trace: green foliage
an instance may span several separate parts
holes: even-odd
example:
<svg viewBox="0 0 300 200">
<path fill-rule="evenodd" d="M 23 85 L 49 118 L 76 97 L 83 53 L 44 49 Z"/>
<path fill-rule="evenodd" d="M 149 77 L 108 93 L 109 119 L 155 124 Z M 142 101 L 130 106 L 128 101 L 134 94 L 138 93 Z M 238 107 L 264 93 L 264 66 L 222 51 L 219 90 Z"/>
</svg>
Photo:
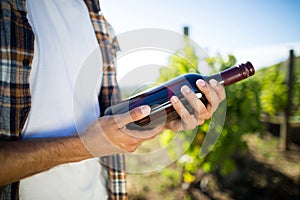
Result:
<svg viewBox="0 0 300 200">
<path fill-rule="evenodd" d="M 226 116 L 224 126 L 219 128 L 222 133 L 208 155 L 204 157 L 198 157 L 201 147 L 209 129 L 210 120 L 198 128 L 197 134 L 191 145 L 189 142 L 184 143 L 187 150 L 182 158 L 178 162 L 183 168 L 183 180 L 188 183 L 194 181 L 194 174 L 200 168 L 207 172 L 212 172 L 218 170 L 221 174 L 226 175 L 235 169 L 235 163 L 233 159 L 233 155 L 247 149 L 246 143 L 242 139 L 245 134 L 252 133 L 261 132 L 262 128 L 262 124 L 260 117 L 262 112 L 273 115 L 283 110 L 287 103 L 287 97 L 286 74 L 287 63 L 285 62 L 257 71 L 253 77 L 226 87 L 226 104 Z M 158 82 L 164 82 L 183 74 L 191 72 L 200 73 L 198 66 L 199 61 L 192 46 L 187 43 L 186 47 L 172 55 L 169 60 L 169 66 L 162 68 Z M 216 56 L 205 59 L 213 72 L 221 71 L 236 64 L 236 58 L 232 55 L 228 55 L 225 60 L 219 53 Z M 295 80 L 293 98 L 293 116 L 300 118 L 300 59 L 298 56 L 295 63 Z M 162 146 L 166 145 L 173 139 L 176 134 L 171 131 L 166 131 L 169 133 L 160 135 L 160 140 Z M 192 132 L 186 131 L 179 135 L 184 138 Z M 173 151 L 176 147 L 170 149 L 170 156 L 175 156 Z"/>
<path fill-rule="evenodd" d="M 222 54 L 218 54 L 214 57 L 210 57 L 206 59 L 206 61 L 212 68 L 214 73 L 215 72 L 221 71 L 235 65 L 236 63 L 236 58 L 232 55 L 228 55 L 228 56 L 227 60 L 223 60 L 225 59 L 220 55 Z"/>
<path fill-rule="evenodd" d="M 163 192 L 169 190 L 173 190 L 179 186 L 181 182 L 181 177 L 177 169 L 170 168 L 166 168 L 161 171 L 161 174 L 163 178 L 160 179 L 160 184 L 156 185 L 159 187 L 157 189 L 161 192 Z"/>
<path fill-rule="evenodd" d="M 157 82 L 162 83 L 167 81 L 180 75 L 191 72 L 199 73 L 198 68 L 198 58 L 193 48 L 190 44 L 186 43 L 188 44 L 184 47 L 184 49 L 177 52 L 169 58 L 169 62 L 167 67 L 161 67 L 160 72 L 161 76 L 158 78 Z"/>
<path fill-rule="evenodd" d="M 287 82 L 287 73 L 289 62 L 288 60 L 260 70 L 259 70 L 254 78 L 258 82 L 261 84 L 260 99 L 262 112 L 266 113 L 270 115 L 275 115 L 281 112 L 283 112 L 287 105 L 287 98 L 288 93 Z M 300 120 L 300 57 L 296 57 L 294 65 L 294 80 L 292 98 L 292 116 L 290 117 Z"/>
<path fill-rule="evenodd" d="M 260 128 L 259 116 L 260 110 L 259 98 L 260 84 L 254 80 L 235 84 L 227 88 L 227 111 L 226 120 L 221 135 L 209 154 L 205 158 L 200 158 L 199 155 L 200 149 L 209 127 L 209 121 L 198 128 L 198 132 L 192 144 L 188 142 L 184 144 L 188 148 L 183 157 L 185 159 L 180 159 L 179 162 L 183 168 L 183 180 L 186 182 L 192 182 L 194 179 L 194 174 L 200 167 L 207 172 L 211 172 L 219 169 L 221 173 L 225 174 L 235 169 L 235 165 L 231 158 L 234 153 L 245 148 L 245 144 L 241 138 L 244 133 L 255 131 Z M 161 75 L 158 80 L 158 82 L 164 82 L 185 73 L 194 72 L 200 73 L 198 66 L 198 60 L 194 50 L 188 43 L 185 48 L 170 57 L 168 66 L 161 69 Z M 229 55 L 226 60 L 219 54 L 217 56 L 209 58 L 206 60 L 210 67 L 212 72 L 220 71 L 230 67 L 236 64 L 236 60 L 233 55 Z M 173 139 L 175 133 L 171 134 L 169 130 L 167 134 L 161 134 L 160 139 L 162 145 L 165 145 Z M 179 135 L 183 138 L 192 133 L 190 131 L 186 131 Z M 174 153 L 170 152 L 170 156 L 174 155 Z"/>
<path fill-rule="evenodd" d="M 294 80 L 295 80 L 294 83 L 292 99 L 292 104 L 293 116 L 294 120 L 300 121 L 300 57 L 296 57 L 295 59 Z"/>
<path fill-rule="evenodd" d="M 280 64 L 276 64 L 276 65 L 269 67 L 271 68 L 266 68 L 262 70 L 257 73 L 257 76 L 262 84 L 260 99 L 262 107 L 262 111 L 271 115 L 273 115 L 281 111 L 286 107 L 287 101 L 287 89 L 285 72 L 282 68 Z"/>
</svg>

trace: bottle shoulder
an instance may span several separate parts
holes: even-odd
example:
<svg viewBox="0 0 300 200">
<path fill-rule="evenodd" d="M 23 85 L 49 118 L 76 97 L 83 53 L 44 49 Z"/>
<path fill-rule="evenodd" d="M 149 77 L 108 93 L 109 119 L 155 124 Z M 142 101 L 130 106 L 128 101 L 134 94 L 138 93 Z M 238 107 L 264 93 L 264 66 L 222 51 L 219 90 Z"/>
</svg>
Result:
<svg viewBox="0 0 300 200">
<path fill-rule="evenodd" d="M 180 87 L 184 85 L 189 84 L 195 83 L 198 79 L 203 79 L 203 76 L 201 74 L 193 73 L 187 73 L 182 75 L 181 75 L 166 82 L 161 85 L 163 87 L 172 87 L 170 88 L 176 87 Z"/>
<path fill-rule="evenodd" d="M 204 76 L 198 73 L 185 73 L 187 74 L 183 74 L 182 76 L 187 77 L 192 77 L 201 78 Z"/>
<path fill-rule="evenodd" d="M 189 73 L 185 74 L 181 77 L 189 81 L 195 81 L 199 79 L 204 79 L 204 76 L 200 74 L 196 73 Z"/>
</svg>

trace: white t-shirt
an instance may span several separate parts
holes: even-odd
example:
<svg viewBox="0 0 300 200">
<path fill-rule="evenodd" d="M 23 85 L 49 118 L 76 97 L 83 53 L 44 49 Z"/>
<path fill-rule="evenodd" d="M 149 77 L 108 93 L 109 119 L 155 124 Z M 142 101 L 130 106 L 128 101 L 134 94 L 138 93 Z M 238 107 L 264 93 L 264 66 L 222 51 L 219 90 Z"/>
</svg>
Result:
<svg viewBox="0 0 300 200">
<path fill-rule="evenodd" d="M 30 87 L 32 100 L 32 104 L 30 112 L 22 134 L 22 139 L 57 137 L 66 136 L 76 134 L 78 129 L 83 130 L 99 116 L 99 108 L 97 100 L 97 91 L 100 87 L 101 83 L 102 67 L 102 61 L 101 54 L 92 24 L 90 20 L 88 10 L 83 0 L 27 0 L 26 4 L 28 11 L 28 19 L 33 29 L 35 36 L 35 41 L 34 45 L 35 49 L 30 80 Z M 75 163 L 66 164 L 55 167 L 45 172 L 27 178 L 20 181 L 20 188 L 19 192 L 21 200 L 60 199 L 107 199 L 107 193 L 105 185 L 105 179 L 107 175 L 100 165 L 99 160 L 95 158 Z M 76 90 L 77 77 L 82 75 L 81 71 L 85 62 L 89 56 L 88 64 L 92 65 L 88 77 L 85 79 L 88 84 L 84 84 L 85 89 L 81 88 L 81 92 L 86 92 L 80 95 L 73 95 Z"/>
</svg>

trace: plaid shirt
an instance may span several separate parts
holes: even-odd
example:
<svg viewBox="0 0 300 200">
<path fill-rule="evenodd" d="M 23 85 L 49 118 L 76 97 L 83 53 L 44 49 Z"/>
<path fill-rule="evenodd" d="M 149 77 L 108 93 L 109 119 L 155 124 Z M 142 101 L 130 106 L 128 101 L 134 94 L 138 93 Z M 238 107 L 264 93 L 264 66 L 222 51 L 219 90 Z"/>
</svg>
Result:
<svg viewBox="0 0 300 200">
<path fill-rule="evenodd" d="M 25 0 L 0 0 L 1 11 L 0 12 L 0 64 L 1 68 L 0 75 L 0 141 L 10 141 L 19 140 L 24 125 L 31 107 L 31 100 L 29 82 L 29 77 L 34 51 L 34 35 L 30 25 L 26 17 L 27 14 Z M 100 8 L 98 0 L 84 0 L 88 8 L 93 26 L 101 49 L 103 60 L 103 82 L 99 99 L 102 115 L 105 108 L 116 102 L 120 99 L 119 91 L 116 80 L 116 72 L 114 59 L 119 48 L 116 38 L 110 25 L 100 13 Z M 124 159 L 123 155 L 114 155 L 101 158 L 107 167 L 109 176 L 108 185 L 109 195 L 110 199 L 127 199 L 126 184 L 126 176 L 124 168 Z M 0 188 L 0 199 L 18 199 L 18 183 L 14 183 Z"/>
</svg>

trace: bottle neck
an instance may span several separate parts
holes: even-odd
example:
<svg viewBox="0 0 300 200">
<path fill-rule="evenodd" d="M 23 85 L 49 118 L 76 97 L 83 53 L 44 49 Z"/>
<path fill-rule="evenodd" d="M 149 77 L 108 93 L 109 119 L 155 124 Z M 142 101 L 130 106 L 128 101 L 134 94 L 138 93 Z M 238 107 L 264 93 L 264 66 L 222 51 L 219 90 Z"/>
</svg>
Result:
<svg viewBox="0 0 300 200">
<path fill-rule="evenodd" d="M 209 79 L 214 79 L 218 81 L 221 84 L 225 86 L 226 86 L 230 85 L 239 81 L 247 78 L 253 75 L 255 72 L 253 65 L 249 62 L 247 62 L 247 63 L 232 67 L 225 70 L 219 73 L 209 76 Z"/>
</svg>

